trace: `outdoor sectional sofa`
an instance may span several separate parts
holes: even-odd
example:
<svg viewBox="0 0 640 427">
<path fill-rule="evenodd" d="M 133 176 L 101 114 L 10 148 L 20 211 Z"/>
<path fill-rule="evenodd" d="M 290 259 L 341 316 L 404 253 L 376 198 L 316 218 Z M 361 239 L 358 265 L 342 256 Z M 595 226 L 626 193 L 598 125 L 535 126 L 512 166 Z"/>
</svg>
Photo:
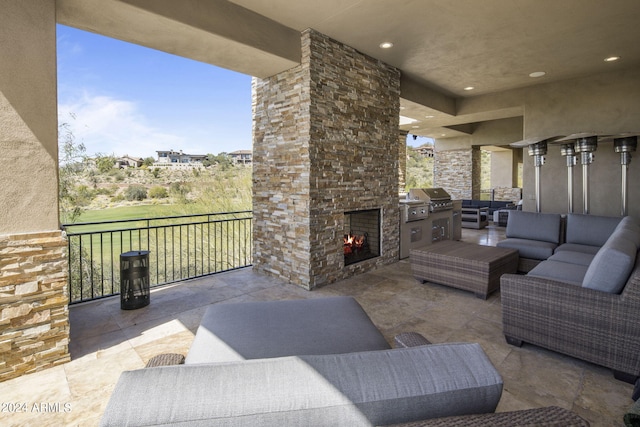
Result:
<svg viewBox="0 0 640 427">
<path fill-rule="evenodd" d="M 337 425 L 360 426 L 407 424 L 418 427 L 421 420 L 433 420 L 439 425 L 438 417 L 447 417 L 444 425 L 542 425 L 550 421 L 554 424 L 588 426 L 587 422 L 570 411 L 554 407 L 508 413 L 493 414 L 502 393 L 502 379 L 480 346 L 472 343 L 431 344 L 418 334 L 412 333 L 398 335 L 395 340 L 402 348 L 392 349 L 358 303 L 352 297 L 331 297 L 304 300 L 212 305 L 206 310 L 184 364 L 152 367 L 123 373 L 114 390 L 101 422 L 102 426 L 182 425 L 187 426 L 282 426 L 286 425 L 331 426 Z"/>
<path fill-rule="evenodd" d="M 616 378 L 634 383 L 640 375 L 640 329 L 637 324 L 640 317 L 640 225 L 630 217 L 620 218 L 573 214 L 566 215 L 566 227 L 560 227 L 559 215 L 512 211 L 507 228 L 517 226 L 535 228 L 535 236 L 542 240 L 536 241 L 529 236 L 531 247 L 527 249 L 526 230 L 511 233 L 519 236 L 515 241 L 507 242 L 506 247 L 516 247 L 516 242 L 527 256 L 549 253 L 548 258 L 540 262 L 525 275 L 506 274 L 501 277 L 501 297 L 503 316 L 503 331 L 508 342 L 518 346 L 525 342 L 540 346 L 612 369 Z M 561 228 L 567 232 L 553 241 Z M 544 225 L 551 227 L 545 230 Z"/>
</svg>

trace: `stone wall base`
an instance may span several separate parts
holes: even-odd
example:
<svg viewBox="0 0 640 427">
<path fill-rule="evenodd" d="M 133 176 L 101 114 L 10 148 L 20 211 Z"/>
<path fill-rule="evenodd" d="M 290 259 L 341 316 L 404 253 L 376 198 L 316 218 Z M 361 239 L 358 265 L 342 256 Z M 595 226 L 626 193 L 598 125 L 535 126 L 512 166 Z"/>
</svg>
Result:
<svg viewBox="0 0 640 427">
<path fill-rule="evenodd" d="M 69 338 L 68 294 L 68 263 L 66 253 L 67 244 L 60 231 L 43 232 L 0 236 L 0 382 L 67 362 L 71 359 L 68 350 Z"/>
</svg>

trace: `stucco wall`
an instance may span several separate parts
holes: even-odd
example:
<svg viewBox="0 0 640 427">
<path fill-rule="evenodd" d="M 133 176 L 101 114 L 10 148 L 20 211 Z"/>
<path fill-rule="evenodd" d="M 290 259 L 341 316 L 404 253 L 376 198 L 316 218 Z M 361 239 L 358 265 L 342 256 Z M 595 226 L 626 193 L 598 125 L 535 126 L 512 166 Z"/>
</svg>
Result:
<svg viewBox="0 0 640 427">
<path fill-rule="evenodd" d="M 0 169 L 0 326 L 0 381 L 61 364 L 69 361 L 68 343 L 69 338 L 66 241 L 59 230 L 58 215 L 56 71 L 55 2 L 35 0 L 7 0 L 2 2 L 0 17 L 0 142 L 2 165 Z"/>
<path fill-rule="evenodd" d="M 0 18 L 0 97 L 0 145 L 2 152 L 2 166 L 0 176 L 0 235 L 27 232 L 58 229 L 57 150 L 56 61 L 55 2 L 44 2 L 37 0 L 3 0 Z"/>
<path fill-rule="evenodd" d="M 540 85 L 497 94 L 468 98 L 460 102 L 460 112 L 470 112 L 487 105 L 498 106 L 513 106 L 517 99 L 525 99 L 522 132 L 518 132 L 517 126 L 499 126 L 495 123 L 476 129 L 472 135 L 436 140 L 436 151 L 457 150 L 479 144 L 499 145 L 534 136 L 566 135 L 579 132 L 590 132 L 615 133 L 640 131 L 640 65 L 623 70 L 577 79 Z M 595 160 L 589 168 L 590 198 L 590 214 L 620 216 L 621 190 L 621 178 L 620 155 L 613 152 L 613 143 L 601 143 L 595 154 Z M 550 145 L 541 176 L 541 203 L 543 212 L 567 213 L 567 174 L 566 159 L 560 155 L 559 147 Z M 640 218 L 640 185 L 634 184 L 640 181 L 640 150 L 634 154 L 629 169 L 629 215 Z M 535 211 L 534 167 L 533 160 L 524 149 L 524 153 L 516 153 L 523 158 L 523 190 L 524 210 Z M 583 204 L 582 189 L 582 168 L 579 161 L 573 169 L 574 195 L 574 212 L 581 213 Z M 503 123 L 515 125 L 514 119 L 508 119 Z M 492 135 L 503 135 L 492 142 Z M 460 183 L 467 188 L 471 183 Z"/>
<path fill-rule="evenodd" d="M 529 91 L 525 108 L 525 137 L 536 135 L 566 135 L 578 132 L 591 131 L 609 133 L 640 131 L 640 66 L 622 71 L 540 86 Z M 598 146 L 593 164 L 589 167 L 590 199 L 590 214 L 620 216 L 620 184 L 621 180 L 620 155 L 613 152 L 613 143 L 603 143 Z M 542 167 L 541 182 L 541 203 L 543 212 L 567 212 L 567 170 L 565 158 L 560 155 L 558 146 L 550 146 L 545 163 Z M 640 171 L 640 150 L 634 154 L 629 170 L 629 215 L 640 218 Z M 533 160 L 525 152 L 523 156 L 524 166 L 524 210 L 535 210 L 534 169 Z M 574 212 L 582 213 L 582 168 L 578 159 L 578 165 L 573 168 L 574 188 Z"/>
</svg>

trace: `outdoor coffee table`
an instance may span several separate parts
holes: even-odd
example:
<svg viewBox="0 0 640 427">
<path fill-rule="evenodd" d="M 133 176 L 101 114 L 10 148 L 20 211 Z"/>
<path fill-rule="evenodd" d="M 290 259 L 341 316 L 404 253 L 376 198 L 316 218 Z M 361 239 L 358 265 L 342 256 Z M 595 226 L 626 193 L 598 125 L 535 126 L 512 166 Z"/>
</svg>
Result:
<svg viewBox="0 0 640 427">
<path fill-rule="evenodd" d="M 499 288 L 501 276 L 506 273 L 516 273 L 519 258 L 517 249 L 493 247 L 451 240 L 446 240 L 410 250 L 410 262 L 414 277 L 423 283 L 428 281 L 474 292 L 477 297 L 486 299 L 490 293 Z"/>
</svg>

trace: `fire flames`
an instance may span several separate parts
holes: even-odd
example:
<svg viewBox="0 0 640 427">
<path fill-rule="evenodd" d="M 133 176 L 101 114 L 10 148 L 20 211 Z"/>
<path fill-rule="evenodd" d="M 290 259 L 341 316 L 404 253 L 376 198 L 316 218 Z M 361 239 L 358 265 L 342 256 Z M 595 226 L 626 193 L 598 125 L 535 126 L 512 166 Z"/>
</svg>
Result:
<svg viewBox="0 0 640 427">
<path fill-rule="evenodd" d="M 345 255 L 358 252 L 362 250 L 366 242 L 366 235 L 355 235 L 350 233 L 344 235 L 344 253 Z"/>
</svg>

